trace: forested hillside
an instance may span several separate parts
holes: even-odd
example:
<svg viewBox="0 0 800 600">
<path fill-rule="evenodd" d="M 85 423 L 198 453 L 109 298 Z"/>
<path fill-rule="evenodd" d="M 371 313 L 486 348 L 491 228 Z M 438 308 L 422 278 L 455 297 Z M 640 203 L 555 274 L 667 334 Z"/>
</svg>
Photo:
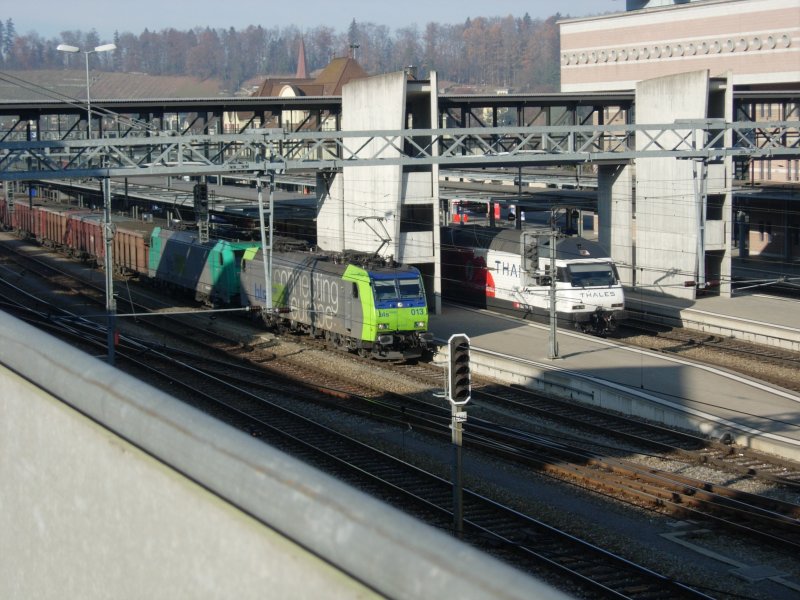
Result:
<svg viewBox="0 0 800 600">
<path fill-rule="evenodd" d="M 430 70 L 437 70 L 440 79 L 460 84 L 520 91 L 556 91 L 559 86 L 559 42 L 556 21 L 562 17 L 557 14 L 545 20 L 531 19 L 527 14 L 522 17 L 474 18 L 457 25 L 428 24 L 423 28 L 411 27 L 392 30 L 385 26 L 353 21 L 345 33 L 324 26 L 302 31 L 296 27 L 276 28 L 250 26 L 242 30 L 201 28 L 183 31 L 171 30 L 114 33 L 113 39 L 101 39 L 96 32 L 66 31 L 57 39 L 46 39 L 35 33 L 18 34 L 11 19 L 0 21 L 0 68 L 7 70 L 83 68 L 82 56 L 57 52 L 56 47 L 60 42 L 88 49 L 110 41 L 117 45 L 117 51 L 90 55 L 92 69 L 126 72 L 140 72 L 152 75 L 187 75 L 205 79 L 219 79 L 227 91 L 234 91 L 252 77 L 293 74 L 296 70 L 299 44 L 302 36 L 305 45 L 308 73 L 323 67 L 334 57 L 353 55 L 369 74 L 397 71 L 411 65 L 417 66 L 419 76 L 424 78 Z"/>
</svg>

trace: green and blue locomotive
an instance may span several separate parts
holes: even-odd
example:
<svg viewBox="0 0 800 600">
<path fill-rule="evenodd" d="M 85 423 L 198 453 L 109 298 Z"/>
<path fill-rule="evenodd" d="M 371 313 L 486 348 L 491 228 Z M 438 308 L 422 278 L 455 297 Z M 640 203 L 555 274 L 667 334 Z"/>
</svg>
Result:
<svg viewBox="0 0 800 600">
<path fill-rule="evenodd" d="M 153 229 L 151 236 L 148 260 L 148 275 L 152 280 L 165 287 L 193 292 L 196 301 L 212 306 L 238 305 L 240 297 L 240 281 L 239 277 L 241 261 L 245 251 L 258 245 L 256 242 L 239 242 L 217 239 L 212 239 L 207 242 L 200 242 L 196 232 L 168 230 L 158 227 Z"/>
<path fill-rule="evenodd" d="M 211 306 L 238 306 L 256 308 L 267 326 L 326 338 L 333 346 L 375 358 L 389 360 L 408 360 L 422 357 L 433 350 L 433 336 L 428 331 L 428 311 L 424 287 L 419 271 L 412 266 L 400 265 L 360 253 L 336 253 L 291 249 L 272 252 L 272 310 L 265 310 L 267 303 L 264 263 L 259 243 L 216 240 L 201 243 L 193 232 L 155 228 L 151 235 L 148 266 L 149 277 L 160 285 L 192 293 L 196 300 Z"/>
<path fill-rule="evenodd" d="M 268 326 L 283 327 L 317 336 L 323 336 L 334 346 L 375 358 L 388 360 L 413 359 L 421 357 L 433 348 L 433 336 L 428 331 L 428 312 L 424 287 L 419 271 L 415 267 L 396 264 L 358 253 L 332 253 L 316 251 L 272 252 L 272 311 L 261 311 Z M 241 272 L 242 304 L 266 306 L 265 274 L 261 249 L 252 249 L 245 252 Z"/>
</svg>

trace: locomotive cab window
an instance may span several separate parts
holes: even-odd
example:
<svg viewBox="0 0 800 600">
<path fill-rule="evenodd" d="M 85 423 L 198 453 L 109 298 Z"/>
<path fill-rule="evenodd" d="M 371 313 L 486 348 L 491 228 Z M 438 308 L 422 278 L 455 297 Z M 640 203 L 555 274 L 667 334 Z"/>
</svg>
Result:
<svg viewBox="0 0 800 600">
<path fill-rule="evenodd" d="M 422 298 L 423 294 L 419 279 L 399 279 L 398 282 L 400 293 L 400 297 L 404 299 Z"/>
<path fill-rule="evenodd" d="M 398 295 L 395 280 L 374 280 L 373 285 L 374 293 L 376 301 L 386 301 L 398 299 Z"/>
<path fill-rule="evenodd" d="M 586 287 L 609 286 L 616 284 L 616 277 L 611 265 L 607 263 L 601 264 L 592 263 L 588 264 L 573 264 L 568 267 L 569 281 L 573 287 Z"/>
</svg>

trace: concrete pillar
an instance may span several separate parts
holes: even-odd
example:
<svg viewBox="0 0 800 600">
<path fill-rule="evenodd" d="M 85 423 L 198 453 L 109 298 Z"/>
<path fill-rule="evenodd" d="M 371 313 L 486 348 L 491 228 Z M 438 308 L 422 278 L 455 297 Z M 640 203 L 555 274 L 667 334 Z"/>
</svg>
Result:
<svg viewBox="0 0 800 600">
<path fill-rule="evenodd" d="M 316 187 L 318 211 L 317 216 L 317 243 L 320 248 L 331 251 L 343 251 L 345 247 L 345 226 L 344 221 L 345 217 L 343 183 L 343 178 L 341 174 L 332 176 L 318 172 L 316 178 Z"/>
<path fill-rule="evenodd" d="M 691 160 L 679 160 L 672 157 L 640 158 L 636 160 L 636 210 L 635 215 L 637 231 L 636 262 L 638 284 L 648 291 L 694 300 L 696 295 L 695 287 L 686 283 L 698 280 L 698 260 L 705 260 L 705 256 L 698 257 L 698 238 L 701 226 L 694 182 L 694 167 Z M 709 74 L 706 69 L 638 82 L 636 90 L 637 124 L 670 123 L 680 120 L 686 121 L 707 119 L 708 115 L 709 93 Z M 688 126 L 674 135 L 663 135 L 660 142 L 668 147 L 679 138 L 691 139 L 699 135 Z M 649 144 L 649 135 L 637 135 L 637 150 Z"/>
<path fill-rule="evenodd" d="M 635 236 L 634 225 L 632 221 L 633 207 L 633 167 L 622 165 L 599 165 L 598 170 L 598 240 L 601 246 L 606 249 L 617 265 L 619 274 L 624 285 L 629 286 L 635 285 L 634 254 Z"/>
</svg>

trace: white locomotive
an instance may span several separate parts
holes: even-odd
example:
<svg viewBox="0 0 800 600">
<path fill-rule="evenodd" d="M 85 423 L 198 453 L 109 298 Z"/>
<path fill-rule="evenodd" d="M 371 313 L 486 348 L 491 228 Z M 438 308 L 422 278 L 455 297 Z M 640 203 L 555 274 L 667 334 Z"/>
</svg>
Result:
<svg viewBox="0 0 800 600">
<path fill-rule="evenodd" d="M 445 298 L 542 321 L 549 318 L 551 288 L 553 281 L 551 270 L 551 241 L 555 239 L 555 289 L 557 322 L 561 326 L 571 325 L 583 331 L 604 335 L 614 330 L 617 322 L 625 318 L 623 289 L 613 262 L 597 243 L 575 236 L 552 236 L 551 230 L 533 229 L 492 228 L 475 226 L 442 227 L 441 236 L 442 289 Z"/>
</svg>

